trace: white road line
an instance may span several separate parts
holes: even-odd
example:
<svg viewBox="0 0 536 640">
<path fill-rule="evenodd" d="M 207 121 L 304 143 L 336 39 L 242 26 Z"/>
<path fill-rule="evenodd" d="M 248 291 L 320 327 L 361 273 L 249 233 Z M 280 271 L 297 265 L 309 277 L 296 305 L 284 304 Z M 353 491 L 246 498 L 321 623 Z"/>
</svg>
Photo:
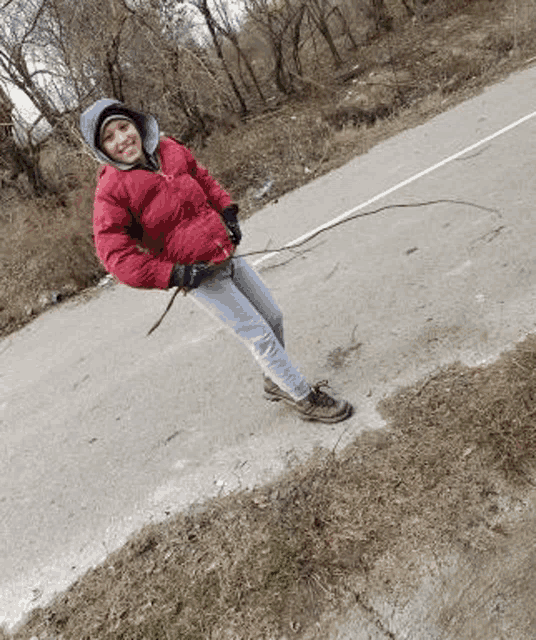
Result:
<svg viewBox="0 0 536 640">
<path fill-rule="evenodd" d="M 323 224 L 283 246 L 290 248 L 306 240 L 315 234 L 322 230 L 327 229 L 362 209 L 417 180 L 427 175 L 462 156 L 467 153 L 472 151 L 511 130 L 536 116 L 536 110 L 479 141 L 448 157 L 407 179 L 402 181 L 390 188 L 342 214 L 328 222 Z M 269 252 L 252 263 L 254 267 L 276 254 L 274 252 Z"/>
</svg>

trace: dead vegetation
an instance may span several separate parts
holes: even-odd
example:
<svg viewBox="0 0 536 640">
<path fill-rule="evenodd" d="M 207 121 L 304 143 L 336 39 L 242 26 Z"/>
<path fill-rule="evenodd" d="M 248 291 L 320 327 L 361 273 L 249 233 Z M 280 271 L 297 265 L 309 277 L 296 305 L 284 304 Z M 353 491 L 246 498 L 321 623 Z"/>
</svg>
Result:
<svg viewBox="0 0 536 640">
<path fill-rule="evenodd" d="M 529 0 L 516 4 L 518 20 L 513 20 L 511 3 L 480 0 L 465 4 L 437 1 L 429 4 L 409 3 L 400 15 L 400 5 L 387 5 L 393 17 L 392 30 L 381 29 L 363 33 L 356 50 L 343 30 L 335 41 L 340 52 L 351 46 L 334 71 L 332 53 L 321 54 L 317 41 L 312 72 L 306 73 L 308 58 L 315 48 L 309 38 L 300 50 L 301 75 L 290 68 L 288 79 L 293 77 L 293 91 L 287 95 L 273 91 L 265 41 L 253 31 L 242 45 L 252 61 L 265 101 L 264 105 L 244 67 L 240 67 L 246 84 L 257 97 L 252 101 L 245 116 L 238 113 L 207 113 L 180 102 L 192 117 L 186 123 L 178 117 L 179 101 L 174 109 L 168 98 L 162 102 L 164 130 L 180 138 L 192 131 L 192 148 L 239 203 L 244 218 L 268 202 L 351 159 L 382 139 L 417 124 L 469 96 L 487 84 L 526 64 L 536 53 L 534 33 L 534 6 Z M 23 173 L 0 190 L 0 335 L 6 335 L 25 324 L 52 303 L 96 283 L 105 273 L 92 252 L 91 213 L 96 164 L 74 142 L 73 126 L 67 133 L 53 137 L 39 149 L 40 175 L 48 190 L 40 199 L 32 196 Z M 126 91 L 129 75 L 117 77 L 120 69 L 113 67 L 109 79 L 111 90 L 118 82 Z M 203 78 L 194 74 L 191 81 L 203 85 Z M 411 10 L 421 19 L 406 19 Z"/>
<path fill-rule="evenodd" d="M 385 431 L 365 433 L 342 451 L 318 451 L 310 460 L 269 485 L 210 500 L 157 525 L 148 526 L 102 564 L 85 575 L 48 607 L 34 611 L 12 640 L 55 638 L 82 640 L 185 638 L 191 640 L 238 638 L 258 639 L 303 637 L 325 616 L 353 602 L 367 602 L 366 584 L 379 580 L 385 587 L 417 580 L 409 558 L 420 550 L 469 549 L 476 553 L 487 552 L 507 536 L 514 505 L 520 502 L 524 489 L 536 481 L 536 338 L 532 335 L 492 364 L 471 369 L 457 363 L 384 401 L 381 410 L 389 425 Z"/>
<path fill-rule="evenodd" d="M 351 602 L 366 602 L 366 581 L 382 580 L 384 584 L 402 579 L 400 569 L 386 570 L 385 557 L 398 558 L 399 568 L 416 549 L 453 547 L 488 550 L 509 531 L 505 497 L 515 502 L 527 483 L 535 482 L 536 443 L 535 390 L 536 340 L 532 336 L 491 366 L 469 369 L 456 364 L 385 401 L 381 409 L 390 426 L 385 432 L 365 434 L 342 452 L 320 452 L 273 484 L 198 505 L 160 525 L 148 527 L 45 608 L 35 610 L 12 639 L 164 639 L 297 638 L 309 631 L 317 620 Z M 267 202 L 363 152 L 383 138 L 417 124 L 524 64 L 535 54 L 533 19 L 520 20 L 513 30 L 510 2 L 467 4 L 462 12 L 441 14 L 436 21 L 409 22 L 394 31 L 373 38 L 336 76 L 328 66 L 309 80 L 301 78 L 302 93 L 282 101 L 273 111 L 250 115 L 234 127 L 216 129 L 193 149 L 240 203 L 245 217 Z M 4 335 L 18 328 L 50 303 L 39 298 L 55 291 L 64 297 L 96 282 L 104 273 L 94 256 L 91 239 L 91 211 L 95 164 L 85 156 L 52 144 L 43 151 L 43 176 L 59 186 L 56 194 L 29 201 L 18 196 L 14 187 L 0 191 L 0 330 Z M 258 190 L 270 179 L 272 188 L 257 200 Z M 349 354 L 331 353 L 335 367 Z"/>
</svg>

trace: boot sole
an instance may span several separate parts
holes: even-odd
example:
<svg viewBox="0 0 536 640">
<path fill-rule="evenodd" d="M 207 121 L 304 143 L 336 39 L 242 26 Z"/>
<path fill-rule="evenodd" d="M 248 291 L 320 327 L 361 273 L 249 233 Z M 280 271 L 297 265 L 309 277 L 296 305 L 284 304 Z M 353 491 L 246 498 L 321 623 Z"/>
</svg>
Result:
<svg viewBox="0 0 536 640">
<path fill-rule="evenodd" d="M 346 411 L 338 416 L 328 417 L 309 416 L 309 415 L 298 412 L 298 416 L 303 420 L 309 422 L 337 423 L 343 421 L 347 419 L 352 415 L 354 410 L 352 405 L 348 403 Z"/>
<path fill-rule="evenodd" d="M 292 399 L 279 396 L 266 391 L 263 393 L 266 400 L 273 402 L 278 402 L 283 401 L 289 406 L 297 411 L 298 415 L 302 420 L 310 422 L 315 422 L 315 421 L 327 423 L 334 423 L 342 421 L 348 418 L 353 414 L 354 410 L 353 406 L 349 402 L 345 411 L 337 416 L 327 417 L 319 417 L 301 413 L 296 407 L 295 403 Z"/>
</svg>

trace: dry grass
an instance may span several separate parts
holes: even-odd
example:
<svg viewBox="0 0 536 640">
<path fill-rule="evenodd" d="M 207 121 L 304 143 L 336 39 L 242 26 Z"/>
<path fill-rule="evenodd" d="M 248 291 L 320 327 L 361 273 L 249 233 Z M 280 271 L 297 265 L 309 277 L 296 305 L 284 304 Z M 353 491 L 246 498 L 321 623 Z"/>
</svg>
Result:
<svg viewBox="0 0 536 640">
<path fill-rule="evenodd" d="M 241 204 L 242 215 L 250 215 L 261 205 L 343 164 L 355 156 L 365 152 L 380 141 L 426 120 L 475 94 L 485 86 L 524 66 L 526 60 L 536 55 L 536 6 L 529 1 L 517 11 L 524 21 L 513 29 L 511 3 L 468 2 L 464 11 L 430 23 L 404 23 L 395 31 L 372 42 L 335 74 L 328 64 L 314 76 L 326 89 L 310 84 L 306 96 L 290 101 L 272 114 L 266 114 L 226 134 L 216 133 L 209 140 L 206 147 L 197 150 L 197 155 L 231 191 Z M 375 121 L 373 126 L 362 120 L 354 127 L 352 118 L 344 113 L 357 106 Z M 252 196 L 268 179 L 272 179 L 274 184 L 267 198 L 258 203 Z M 344 83 L 337 79 L 345 74 L 349 74 L 356 63 L 360 66 L 354 76 Z"/>
<path fill-rule="evenodd" d="M 146 527 L 124 547 L 86 575 L 48 607 L 36 610 L 13 639 L 60 637 L 65 640 L 157 639 L 178 638 L 192 640 L 239 638 L 258 639 L 301 637 L 323 616 L 349 601 L 367 597 L 357 586 L 373 578 L 380 565 L 383 583 L 411 580 L 412 572 L 406 559 L 421 549 L 489 549 L 508 532 L 508 514 L 504 510 L 504 497 L 518 493 L 536 478 L 536 337 L 531 336 L 493 364 L 472 369 L 455 364 L 382 402 L 381 410 L 389 425 L 387 430 L 362 435 L 340 453 L 321 451 L 278 481 L 252 491 L 244 491 L 204 503 L 161 524 Z M 396 571 L 386 569 L 385 558 L 399 558 Z"/>
<path fill-rule="evenodd" d="M 425 120 L 472 95 L 486 85 L 523 66 L 536 55 L 536 5 L 530 0 L 516 1 L 516 22 L 510 1 L 494 2 L 479 0 L 462 4 L 463 12 L 453 12 L 461 3 L 435 0 L 435 21 L 418 23 L 397 21 L 395 30 L 362 46 L 335 75 L 329 59 L 315 70 L 314 78 L 305 80 L 300 95 L 279 106 L 274 112 L 255 116 L 229 133 L 215 132 L 203 148 L 193 148 L 200 161 L 208 167 L 240 204 L 242 217 L 246 217 L 266 203 L 365 152 L 380 141 Z M 96 165 L 83 154 L 56 148 L 53 141 L 47 152 L 43 169 L 46 177 L 56 188 L 58 196 L 28 201 L 15 189 L 2 189 L 0 196 L 0 337 L 20 327 L 49 305 L 52 291 L 61 299 L 95 283 L 105 273 L 93 253 L 91 231 L 92 197 Z M 267 180 L 273 180 L 273 186 L 264 198 L 256 199 L 255 195 Z M 355 118 L 355 109 L 366 113 L 366 119 Z M 352 76 L 351 72 L 356 63 L 360 67 Z M 344 74 L 351 75 L 347 82 L 341 79 Z"/>
<path fill-rule="evenodd" d="M 508 529 L 500 496 L 521 491 L 527 482 L 533 482 L 536 459 L 536 339 L 531 337 L 491 366 L 469 369 L 456 364 L 385 401 L 381 408 L 390 425 L 386 432 L 365 434 L 339 454 L 322 451 L 272 485 L 207 502 L 158 525 L 147 527 L 102 565 L 89 572 L 48 607 L 36 610 L 13 637 L 17 640 L 32 638 L 153 640 L 175 638 L 187 640 L 300 637 L 326 613 L 363 596 L 356 586 L 374 577 L 382 564 L 383 580 L 403 580 L 402 574 L 385 570 L 385 557 L 400 557 L 399 568 L 411 553 L 423 548 L 490 548 Z M 333 83 L 329 93 L 317 92 L 224 135 L 217 132 L 197 155 L 238 199 L 246 216 L 267 201 L 256 201 L 252 194 L 269 178 L 274 179 L 270 200 L 341 164 L 381 140 L 430 117 L 520 67 L 536 53 L 532 13 L 513 30 L 510 4 L 485 1 L 468 4 L 466 11 L 429 24 L 408 25 L 359 53 L 363 74 L 345 88 Z M 28 320 L 26 308 L 36 304 L 37 293 L 71 285 L 75 289 L 90 285 L 103 273 L 92 253 L 90 222 L 93 167 L 82 161 L 74 168 L 80 184 L 65 198 L 28 203 L 3 193 L 1 207 L 0 331 L 5 334 Z M 379 103 L 390 105 L 392 114 L 370 126 L 330 126 L 324 115 L 351 101 L 371 111 Z M 378 63 L 389 46 L 394 64 Z M 382 85 L 400 83 L 395 92 Z"/>
<path fill-rule="evenodd" d="M 93 245 L 91 216 L 95 178 L 95 164 L 79 158 L 64 158 L 62 163 L 73 170 L 68 176 L 61 176 L 56 166 L 45 167 L 45 175 L 58 181 L 58 194 L 28 201 L 20 198 L 15 188 L 0 191 L 0 317 L 0 335 L 6 335 L 22 326 L 50 304 L 53 295 L 59 300 L 67 298 L 96 283 L 105 273 L 96 256 Z"/>
</svg>

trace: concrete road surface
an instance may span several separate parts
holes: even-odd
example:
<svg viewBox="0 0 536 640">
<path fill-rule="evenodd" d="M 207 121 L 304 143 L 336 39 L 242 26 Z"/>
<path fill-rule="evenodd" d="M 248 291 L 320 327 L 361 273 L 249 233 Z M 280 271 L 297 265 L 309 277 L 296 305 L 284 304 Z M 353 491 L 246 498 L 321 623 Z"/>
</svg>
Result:
<svg viewBox="0 0 536 640">
<path fill-rule="evenodd" d="M 148 338 L 146 332 L 166 306 L 170 292 L 139 291 L 117 284 L 50 310 L 24 329 L 0 342 L 0 455 L 1 479 L 0 622 L 13 623 L 28 609 L 41 604 L 120 544 L 145 522 L 157 520 L 202 498 L 267 480 L 318 446 L 341 447 L 363 430 L 383 426 L 374 409 L 379 399 L 398 385 L 412 382 L 441 364 L 460 359 L 469 363 L 483 362 L 534 330 L 536 322 L 535 214 L 536 116 L 519 121 L 536 110 L 536 71 L 533 66 L 429 122 L 390 139 L 341 168 L 278 200 L 245 222 L 242 252 L 280 246 L 373 199 L 363 211 L 390 205 L 452 200 L 413 208 L 393 208 L 334 227 L 293 252 L 273 256 L 256 265 L 284 311 L 287 343 L 291 356 L 311 381 L 328 378 L 333 388 L 356 405 L 356 414 L 343 424 L 329 425 L 303 423 L 286 408 L 267 403 L 262 396 L 262 376 L 247 350 L 186 297 L 179 296 L 160 328 Z"/>
</svg>

